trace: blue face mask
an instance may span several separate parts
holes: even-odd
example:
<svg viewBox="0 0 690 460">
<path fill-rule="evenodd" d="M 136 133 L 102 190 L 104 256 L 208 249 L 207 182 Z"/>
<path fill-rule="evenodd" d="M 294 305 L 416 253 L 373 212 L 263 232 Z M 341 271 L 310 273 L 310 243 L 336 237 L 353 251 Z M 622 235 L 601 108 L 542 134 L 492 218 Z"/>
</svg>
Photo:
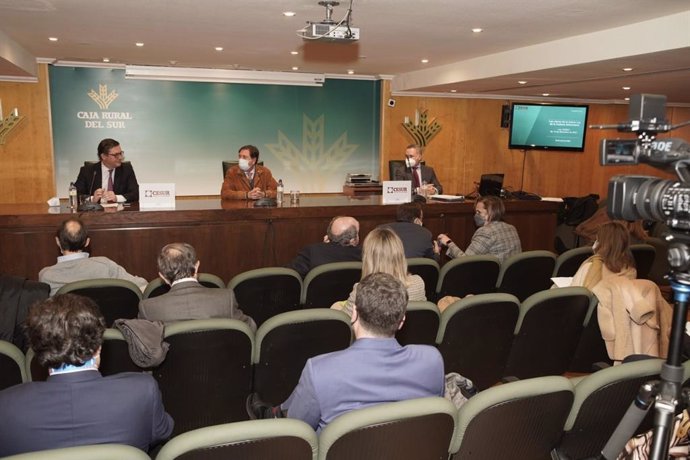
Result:
<svg viewBox="0 0 690 460">
<path fill-rule="evenodd" d="M 485 225 L 486 221 L 485 220 L 481 215 L 477 214 L 474 215 L 474 220 L 475 224 L 477 227 L 481 227 Z"/>
</svg>

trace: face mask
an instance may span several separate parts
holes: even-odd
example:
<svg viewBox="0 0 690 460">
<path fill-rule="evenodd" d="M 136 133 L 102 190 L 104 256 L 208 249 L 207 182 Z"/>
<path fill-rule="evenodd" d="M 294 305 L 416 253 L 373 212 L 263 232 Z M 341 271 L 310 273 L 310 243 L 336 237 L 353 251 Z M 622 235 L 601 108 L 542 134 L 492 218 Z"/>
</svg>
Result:
<svg viewBox="0 0 690 460">
<path fill-rule="evenodd" d="M 481 215 L 477 214 L 474 215 L 474 220 L 475 224 L 477 227 L 481 227 L 484 226 L 486 221 L 485 220 Z"/>
<path fill-rule="evenodd" d="M 242 171 L 246 171 L 250 169 L 249 162 L 249 160 L 242 158 L 240 158 L 239 161 L 239 166 Z"/>
<path fill-rule="evenodd" d="M 406 165 L 408 168 L 412 168 L 416 166 L 416 161 L 415 159 L 410 157 L 406 157 Z"/>
</svg>

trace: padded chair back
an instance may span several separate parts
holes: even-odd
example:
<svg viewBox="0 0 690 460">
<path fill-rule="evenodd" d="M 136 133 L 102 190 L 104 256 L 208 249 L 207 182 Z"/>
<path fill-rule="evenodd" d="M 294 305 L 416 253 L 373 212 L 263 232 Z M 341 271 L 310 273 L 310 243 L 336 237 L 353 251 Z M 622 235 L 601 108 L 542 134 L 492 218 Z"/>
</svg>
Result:
<svg viewBox="0 0 690 460">
<path fill-rule="evenodd" d="M 57 294 L 71 293 L 80 295 L 91 298 L 98 306 L 106 321 L 106 327 L 111 327 L 116 319 L 135 319 L 138 315 L 138 308 L 139 302 L 142 298 L 142 294 L 138 286 L 131 282 L 126 280 L 114 279 L 93 279 L 73 282 L 63 285 L 57 292 Z"/>
<path fill-rule="evenodd" d="M 28 381 L 46 381 L 48 377 L 49 373 L 48 368 L 40 364 L 36 358 L 35 360 L 35 354 L 33 350 L 29 348 L 25 356 L 25 373 Z"/>
<path fill-rule="evenodd" d="M 329 308 L 334 302 L 347 300 L 354 284 L 358 283 L 361 277 L 362 263 L 354 261 L 349 262 L 340 262 L 330 263 L 315 267 L 306 276 L 304 280 L 301 298 L 302 305 L 306 308 L 324 307 Z"/>
<path fill-rule="evenodd" d="M 257 459 L 308 460 L 315 460 L 318 447 L 318 439 L 313 429 L 302 421 L 293 419 L 266 419 L 231 423 L 202 428 L 178 435 L 165 444 L 156 457 L 156 460 L 204 460 L 213 459 L 234 460 Z"/>
<path fill-rule="evenodd" d="M 233 290 L 239 305 L 243 312 L 252 318 L 259 327 L 268 319 L 281 313 L 296 310 L 300 307 L 300 299 L 302 288 L 302 281 L 299 273 L 292 269 L 280 267 L 271 267 L 252 270 L 239 274 L 232 278 L 228 284 L 228 288 Z"/>
<path fill-rule="evenodd" d="M 227 170 L 234 166 L 239 164 L 238 160 L 233 160 L 235 161 L 222 161 L 223 178 L 225 178 L 225 176 L 227 172 Z M 264 162 L 259 160 L 258 165 L 264 166 Z"/>
<path fill-rule="evenodd" d="M 418 275 L 424 280 L 426 300 L 432 302 L 436 302 L 436 289 L 439 277 L 439 264 L 435 260 L 427 258 L 407 258 L 408 269 L 408 273 Z"/>
<path fill-rule="evenodd" d="M 148 283 L 143 293 L 142 297 L 145 299 L 159 296 L 165 294 L 170 290 L 170 286 L 159 277 L 158 277 Z M 201 285 L 211 288 L 225 288 L 225 283 L 221 278 L 213 274 L 207 273 L 199 273 L 198 280 Z"/>
<path fill-rule="evenodd" d="M 557 451 L 562 458 L 581 459 L 579 458 L 597 457 L 629 407 L 636 397 L 642 384 L 651 380 L 658 379 L 663 359 L 648 359 L 624 364 L 603 369 L 583 378 L 575 386 L 575 399 L 565 426 L 565 432 Z"/>
<path fill-rule="evenodd" d="M 567 287 L 538 292 L 523 302 L 520 307 L 520 313 L 515 331 L 515 335 L 504 374 L 522 379 L 551 375 L 560 375 L 566 372 L 573 358 L 583 327 L 584 321 L 591 306 L 596 301 L 593 295 L 588 289 L 581 287 Z"/>
<path fill-rule="evenodd" d="M 573 359 L 570 364 L 568 369 L 570 372 L 585 373 L 590 373 L 594 371 L 594 364 L 599 363 L 613 365 L 613 361 L 609 358 L 607 349 L 600 330 L 597 314 L 598 301 L 595 296 L 585 319 L 584 328 L 580 337 Z"/>
<path fill-rule="evenodd" d="M 451 304 L 441 315 L 441 320 L 436 341 L 444 360 L 445 373 L 456 372 L 472 380 L 475 386 L 482 391 L 500 381 L 503 374 L 513 340 L 515 327 L 518 319 L 520 304 L 516 297 L 508 294 L 495 293 L 471 296 Z"/>
<path fill-rule="evenodd" d="M 591 245 L 582 247 L 571 249 L 559 255 L 557 259 L 553 274 L 554 277 L 570 277 L 574 276 L 580 266 L 585 260 L 593 255 L 593 251 Z"/>
<path fill-rule="evenodd" d="M 555 267 L 556 255 L 550 251 L 538 250 L 520 253 L 510 257 L 501 264 L 501 268 L 498 279 L 497 286 L 497 291 L 508 293 L 516 296 L 521 302 L 537 292 L 549 289 L 552 284 L 551 279 Z"/>
<path fill-rule="evenodd" d="M 341 311 L 329 309 L 310 309 L 307 310 L 287 312 L 270 318 L 256 332 L 255 347 L 253 360 L 254 366 L 253 390 L 260 395 L 261 399 L 274 405 L 278 405 L 287 399 L 297 385 L 303 369 L 308 359 L 318 355 L 348 348 L 352 340 L 352 334 L 349 317 Z"/>
<path fill-rule="evenodd" d="M 649 279 L 649 274 L 654 263 L 656 255 L 656 250 L 654 246 L 644 243 L 646 244 L 633 244 L 630 246 L 635 262 L 637 273 L 637 279 Z"/>
<path fill-rule="evenodd" d="M 130 356 L 128 345 L 124 337 L 120 331 L 116 329 L 105 329 L 101 351 L 101 359 L 99 369 L 102 375 L 106 376 L 124 372 L 140 372 L 144 369 L 139 368 L 132 360 Z"/>
<path fill-rule="evenodd" d="M 5 457 L 4 460 L 150 460 L 149 456 L 141 450 L 132 446 L 116 444 L 101 444 L 99 445 L 90 445 L 57 449 L 46 450 Z"/>
<path fill-rule="evenodd" d="M 463 298 L 470 294 L 481 294 L 490 293 L 495 291 L 497 281 L 500 269 L 500 263 L 499 259 L 493 256 L 463 256 L 449 261 L 441 268 L 437 290 L 437 300 L 447 296 L 452 296 Z"/>
<path fill-rule="evenodd" d="M 389 180 L 395 180 L 395 172 L 398 170 L 403 170 L 407 167 L 404 160 L 389 160 Z M 426 163 L 423 161 L 419 164 L 423 165 Z"/>
<path fill-rule="evenodd" d="M 8 342 L 0 340 L 0 390 L 28 381 L 25 366 L 25 356 L 18 347 Z"/>
<path fill-rule="evenodd" d="M 573 401 L 573 387 L 567 378 L 559 376 L 549 376 L 505 384 L 486 389 L 469 399 L 458 411 L 458 420 L 456 433 L 452 448 L 454 460 L 471 458 L 525 460 L 544 460 L 551 459 L 550 452 L 557 445 Z"/>
<path fill-rule="evenodd" d="M 152 371 L 154 378 L 158 381 L 166 410 L 175 419 L 174 435 L 201 427 L 248 419 L 245 404 L 246 397 L 251 390 L 251 360 L 253 349 L 253 333 L 245 323 L 232 319 L 210 319 L 178 322 L 166 327 L 165 339 L 170 345 L 165 361 Z"/>
<path fill-rule="evenodd" d="M 349 412 L 337 418 L 326 426 L 319 436 L 318 460 L 404 460 L 408 459 L 421 460 L 444 459 L 448 457 L 455 427 L 456 408 L 450 401 L 439 397 L 432 397 L 382 404 Z"/>
<path fill-rule="evenodd" d="M 410 344 L 419 344 L 435 346 L 435 342 L 440 321 L 440 313 L 437 306 L 433 302 L 425 301 L 408 302 L 404 325 L 396 334 L 396 338 L 400 344 L 404 346 Z"/>
</svg>

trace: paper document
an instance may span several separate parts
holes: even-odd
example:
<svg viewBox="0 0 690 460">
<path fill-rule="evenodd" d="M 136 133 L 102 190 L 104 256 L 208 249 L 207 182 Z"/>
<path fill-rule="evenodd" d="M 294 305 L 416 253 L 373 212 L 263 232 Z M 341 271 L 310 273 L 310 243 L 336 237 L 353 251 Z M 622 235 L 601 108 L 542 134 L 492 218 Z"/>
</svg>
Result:
<svg viewBox="0 0 690 460">
<path fill-rule="evenodd" d="M 552 277 L 551 279 L 556 286 L 559 287 L 567 287 L 571 286 L 573 278 L 574 277 Z"/>
</svg>

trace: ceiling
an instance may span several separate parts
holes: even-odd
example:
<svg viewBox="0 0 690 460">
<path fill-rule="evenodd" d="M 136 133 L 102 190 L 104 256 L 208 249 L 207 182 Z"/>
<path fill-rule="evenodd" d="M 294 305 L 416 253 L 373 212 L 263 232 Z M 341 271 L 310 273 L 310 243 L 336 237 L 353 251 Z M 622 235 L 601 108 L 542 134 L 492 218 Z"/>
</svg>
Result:
<svg viewBox="0 0 690 460">
<path fill-rule="evenodd" d="M 116 0 L 0 0 L 0 76 L 19 78 L 35 75 L 36 57 L 52 60 L 102 63 L 108 57 L 112 66 L 126 64 L 293 72 L 293 66 L 302 72 L 345 75 L 351 69 L 356 77 L 392 78 L 393 94 L 437 94 L 449 97 L 483 97 L 541 99 L 548 93 L 548 98 L 622 102 L 628 94 L 637 92 L 667 94 L 669 104 L 690 105 L 690 1 L 686 0 L 401 0 L 353 0 L 352 26 L 360 28 L 360 41 L 349 44 L 304 41 L 295 33 L 309 21 L 323 21 L 327 11 L 314 0 Z M 347 10 L 348 0 L 334 8 L 333 18 L 339 21 Z M 295 17 L 284 17 L 283 10 L 296 12 Z M 484 30 L 478 34 L 471 31 L 476 26 Z"/>
</svg>

